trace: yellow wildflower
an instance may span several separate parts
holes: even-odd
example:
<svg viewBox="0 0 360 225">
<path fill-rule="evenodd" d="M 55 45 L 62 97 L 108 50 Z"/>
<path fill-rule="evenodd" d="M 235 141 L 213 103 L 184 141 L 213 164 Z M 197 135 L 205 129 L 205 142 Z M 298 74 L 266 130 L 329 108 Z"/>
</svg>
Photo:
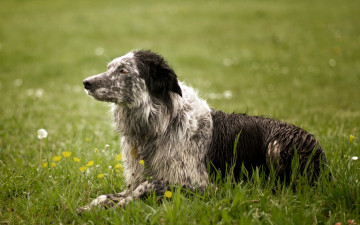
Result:
<svg viewBox="0 0 360 225">
<path fill-rule="evenodd" d="M 52 168 L 56 167 L 56 163 L 54 162 L 51 164 Z"/>
<path fill-rule="evenodd" d="M 87 167 L 85 166 L 81 167 L 78 169 L 82 172 L 86 171 L 87 169 Z"/>
<path fill-rule="evenodd" d="M 171 198 L 172 196 L 172 192 L 170 191 L 165 191 L 164 195 L 165 195 L 166 198 Z"/>
<path fill-rule="evenodd" d="M 97 153 L 99 152 L 98 148 L 95 148 L 94 152 L 95 150 L 95 153 Z"/>
<path fill-rule="evenodd" d="M 104 178 L 104 174 L 99 174 L 98 173 L 97 178 L 101 179 Z"/>
<path fill-rule="evenodd" d="M 123 171 L 123 166 L 119 163 L 114 166 L 116 168 L 114 169 L 119 169 L 115 171 L 119 172 L 122 171 Z"/>
<path fill-rule="evenodd" d="M 90 161 L 85 165 L 89 167 L 90 167 L 94 165 L 94 161 Z"/>
<path fill-rule="evenodd" d="M 44 163 L 42 163 L 42 168 L 47 168 L 48 167 L 48 163 L 46 162 Z"/>
<path fill-rule="evenodd" d="M 139 164 L 142 165 L 144 165 L 144 160 L 139 160 Z"/>
<path fill-rule="evenodd" d="M 73 157 L 74 162 L 80 162 L 80 158 L 76 157 Z"/>
<path fill-rule="evenodd" d="M 349 136 L 349 141 L 351 142 L 356 138 L 352 135 Z"/>
<path fill-rule="evenodd" d="M 89 143 L 90 142 L 90 138 L 86 138 L 86 142 Z"/>
<path fill-rule="evenodd" d="M 57 162 L 61 160 L 62 156 L 61 155 L 59 156 L 55 156 L 51 159 L 56 162 Z"/>
<path fill-rule="evenodd" d="M 119 163 L 115 165 L 115 166 L 113 167 L 117 169 L 122 167 L 123 166 Z"/>
<path fill-rule="evenodd" d="M 72 153 L 73 152 L 65 151 L 61 153 L 63 154 L 62 155 L 66 158 L 70 157 Z"/>
<path fill-rule="evenodd" d="M 118 154 L 116 157 L 116 161 L 121 161 L 122 157 L 122 154 Z"/>
</svg>

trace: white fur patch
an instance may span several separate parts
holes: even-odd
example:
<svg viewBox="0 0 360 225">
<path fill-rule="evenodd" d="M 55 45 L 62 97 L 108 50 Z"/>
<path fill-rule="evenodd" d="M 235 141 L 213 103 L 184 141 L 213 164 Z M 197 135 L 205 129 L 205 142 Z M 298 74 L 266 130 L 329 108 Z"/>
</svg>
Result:
<svg viewBox="0 0 360 225">
<path fill-rule="evenodd" d="M 101 203 L 104 203 L 106 201 L 107 197 L 106 195 L 102 195 L 100 196 L 99 196 L 95 199 L 92 201 L 90 205 L 93 206 L 98 206 L 103 204 Z"/>
<path fill-rule="evenodd" d="M 120 57 L 113 59 L 109 64 L 108 62 L 108 66 L 107 66 L 109 70 L 113 70 L 117 68 L 117 67 L 123 63 L 127 63 L 126 62 L 128 59 L 132 63 L 134 71 L 138 74 L 138 69 L 136 67 L 134 53 L 132 52 L 127 53 L 127 54 Z"/>
<path fill-rule="evenodd" d="M 266 160 L 268 164 L 273 163 L 273 165 L 278 166 L 280 166 L 280 159 L 281 147 L 277 141 L 276 140 L 274 141 L 269 143 L 267 151 Z M 276 169 L 281 169 L 279 168 L 278 168 Z"/>
</svg>

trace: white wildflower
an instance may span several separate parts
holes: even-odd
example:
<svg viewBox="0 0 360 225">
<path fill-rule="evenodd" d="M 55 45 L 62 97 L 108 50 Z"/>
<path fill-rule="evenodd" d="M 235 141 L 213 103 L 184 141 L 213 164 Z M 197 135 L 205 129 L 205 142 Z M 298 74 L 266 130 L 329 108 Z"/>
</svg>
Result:
<svg viewBox="0 0 360 225">
<path fill-rule="evenodd" d="M 28 89 L 26 93 L 29 97 L 30 96 L 34 95 L 35 91 L 32 89 Z"/>
<path fill-rule="evenodd" d="M 37 89 L 35 93 L 35 96 L 39 98 L 43 96 L 44 92 L 44 90 L 42 89 Z"/>
<path fill-rule="evenodd" d="M 104 48 L 100 47 L 97 47 L 94 51 L 95 55 L 100 56 L 104 54 Z"/>
<path fill-rule="evenodd" d="M 351 159 L 356 161 L 357 159 L 358 161 L 358 157 L 357 156 L 353 156 Z"/>
<path fill-rule="evenodd" d="M 44 129 L 39 129 L 37 133 L 38 135 L 36 136 L 40 139 L 46 138 L 48 134 L 46 130 Z"/>
<path fill-rule="evenodd" d="M 227 90 L 223 92 L 223 94 L 224 98 L 229 99 L 232 97 L 232 92 L 229 90 Z"/>
<path fill-rule="evenodd" d="M 21 86 L 23 82 L 22 79 L 16 79 L 14 82 L 14 86 L 16 87 L 20 87 Z"/>
<path fill-rule="evenodd" d="M 209 93 L 208 96 L 210 99 L 219 99 L 220 98 L 219 94 L 215 93 Z"/>
<path fill-rule="evenodd" d="M 223 65 L 229 67 L 227 66 L 231 66 L 233 64 L 232 60 L 228 58 L 224 58 L 223 61 Z"/>
<path fill-rule="evenodd" d="M 329 62 L 328 62 L 331 67 L 335 67 L 336 65 L 337 64 L 335 59 L 330 59 Z"/>
</svg>

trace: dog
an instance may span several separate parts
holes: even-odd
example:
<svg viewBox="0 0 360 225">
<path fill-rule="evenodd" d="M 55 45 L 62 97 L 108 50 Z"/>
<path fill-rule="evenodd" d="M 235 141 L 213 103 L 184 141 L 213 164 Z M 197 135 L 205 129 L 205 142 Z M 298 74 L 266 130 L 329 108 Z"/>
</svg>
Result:
<svg viewBox="0 0 360 225">
<path fill-rule="evenodd" d="M 278 176 L 285 179 L 291 177 L 291 162 L 296 154 L 298 158 L 300 171 L 312 171 L 312 177 L 317 177 L 327 161 L 323 150 L 314 136 L 298 127 L 265 117 L 249 116 L 245 114 L 230 114 L 210 108 L 206 101 L 200 98 L 194 89 L 179 81 L 174 71 L 166 60 L 160 55 L 149 50 L 135 50 L 121 57 L 115 59 L 108 64 L 106 72 L 87 78 L 83 82 L 87 94 L 99 101 L 109 102 L 113 104 L 114 123 L 117 131 L 122 135 L 121 142 L 123 157 L 124 176 L 127 186 L 126 190 L 121 193 L 102 195 L 93 200 L 89 205 L 77 209 L 78 214 L 97 206 L 124 206 L 133 200 L 146 196 L 154 190 L 157 194 L 163 194 L 172 185 L 179 185 L 194 191 L 203 192 L 209 185 L 209 177 L 213 174 L 219 174 L 224 177 L 233 165 L 233 174 L 236 179 L 240 179 L 243 167 L 249 172 L 258 166 L 266 171 L 275 170 Z M 142 166 L 139 161 L 143 162 Z"/>
</svg>

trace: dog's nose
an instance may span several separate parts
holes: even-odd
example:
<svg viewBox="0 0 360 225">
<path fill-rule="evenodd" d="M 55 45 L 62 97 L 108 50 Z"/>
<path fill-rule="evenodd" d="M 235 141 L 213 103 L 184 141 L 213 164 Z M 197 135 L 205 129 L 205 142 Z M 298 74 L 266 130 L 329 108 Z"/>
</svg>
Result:
<svg viewBox="0 0 360 225">
<path fill-rule="evenodd" d="M 83 82 L 85 90 L 86 89 L 90 89 L 92 87 L 92 83 L 87 79 L 86 78 Z"/>
</svg>

